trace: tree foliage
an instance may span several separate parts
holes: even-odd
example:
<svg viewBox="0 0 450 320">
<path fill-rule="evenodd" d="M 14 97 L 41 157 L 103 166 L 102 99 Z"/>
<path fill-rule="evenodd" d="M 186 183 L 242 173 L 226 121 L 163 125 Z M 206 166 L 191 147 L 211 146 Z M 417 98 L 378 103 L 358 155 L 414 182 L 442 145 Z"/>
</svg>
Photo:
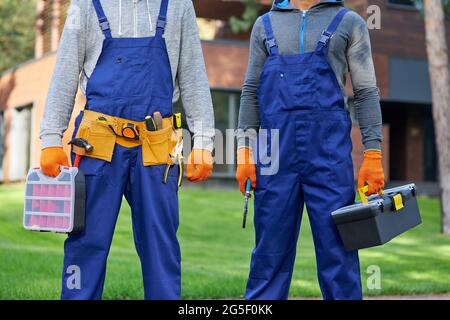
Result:
<svg viewBox="0 0 450 320">
<path fill-rule="evenodd" d="M 23 62 L 32 58 L 34 54 L 35 36 L 35 30 L 36 12 L 35 0 L 0 0 L 0 72 L 12 67 L 17 64 Z"/>
<path fill-rule="evenodd" d="M 245 9 L 243 14 L 241 18 L 233 16 L 229 19 L 231 28 L 234 33 L 245 32 L 249 30 L 253 25 L 259 14 L 261 8 L 261 4 L 257 1 L 253 0 L 243 0 L 244 6 L 245 4 Z"/>
</svg>

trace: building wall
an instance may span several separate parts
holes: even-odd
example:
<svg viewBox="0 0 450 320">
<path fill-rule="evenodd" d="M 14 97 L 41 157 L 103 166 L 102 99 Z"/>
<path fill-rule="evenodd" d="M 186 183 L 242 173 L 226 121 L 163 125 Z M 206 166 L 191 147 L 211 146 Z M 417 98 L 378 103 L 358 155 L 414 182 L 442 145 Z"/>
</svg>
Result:
<svg viewBox="0 0 450 320">
<path fill-rule="evenodd" d="M 6 139 L 5 144 L 4 171 L 6 180 L 9 164 L 14 160 L 9 158 L 9 145 L 8 129 L 11 119 L 12 109 L 32 104 L 31 123 L 32 137 L 30 151 L 32 166 L 38 165 L 40 148 L 38 134 L 49 83 L 55 59 L 54 52 L 62 27 L 69 0 L 38 0 L 38 9 L 36 55 L 38 59 L 22 66 L 16 70 L 3 75 L 0 79 L 0 109 L 4 110 Z M 371 30 L 372 47 L 377 79 L 383 101 L 388 101 L 392 95 L 391 88 L 397 88 L 391 84 L 390 67 L 393 58 L 426 59 L 425 51 L 423 21 L 419 13 L 413 10 L 402 9 L 388 5 L 386 0 L 348 0 L 346 4 L 363 16 L 367 18 L 367 7 L 374 4 L 381 7 L 382 23 L 380 30 Z M 203 41 L 203 48 L 210 85 L 215 90 L 220 89 L 231 90 L 237 97 L 244 79 L 248 57 L 248 42 L 229 40 Z M 404 178 L 415 180 L 423 178 L 423 141 L 420 133 L 424 126 L 417 113 L 410 112 L 409 116 L 388 123 L 383 129 L 384 137 L 383 148 L 386 173 L 389 174 L 389 156 L 392 143 L 398 143 L 404 153 L 404 159 L 394 165 L 403 166 Z M 205 0 L 194 0 L 198 16 L 210 19 L 223 19 L 225 24 L 231 15 L 240 16 L 244 7 L 237 1 Z M 359 130 L 355 126 L 352 132 L 354 147 L 355 171 L 357 173 L 362 154 L 362 147 Z M 84 98 L 80 93 L 77 98 L 74 116 L 84 104 Z M 352 95 L 351 81 L 348 81 L 346 91 L 348 95 Z M 388 116 L 393 108 L 384 106 L 384 114 Z M 263 9 L 267 10 L 271 1 L 267 0 Z M 65 137 L 66 142 L 72 129 L 70 126 Z M 389 136 L 394 132 L 398 135 L 393 139 Z M 450 27 L 446 35 L 450 36 Z"/>
<path fill-rule="evenodd" d="M 9 180 L 9 174 L 11 163 L 16 160 L 10 158 L 12 144 L 19 142 L 12 139 L 9 134 L 11 125 L 11 120 L 15 109 L 31 105 L 31 124 L 30 157 L 30 166 L 39 166 L 40 147 L 39 132 L 40 123 L 43 114 L 48 87 L 50 82 L 56 56 L 55 54 L 49 54 L 42 58 L 26 64 L 15 70 L 3 75 L 0 79 L 0 110 L 4 110 L 5 124 L 4 151 L 3 172 L 5 181 Z M 84 105 L 84 97 L 79 93 L 74 113 Z M 66 135 L 64 142 L 68 141 L 68 135 Z M 69 126 L 68 133 L 72 130 Z M 69 150 L 66 145 L 66 150 Z"/>
</svg>

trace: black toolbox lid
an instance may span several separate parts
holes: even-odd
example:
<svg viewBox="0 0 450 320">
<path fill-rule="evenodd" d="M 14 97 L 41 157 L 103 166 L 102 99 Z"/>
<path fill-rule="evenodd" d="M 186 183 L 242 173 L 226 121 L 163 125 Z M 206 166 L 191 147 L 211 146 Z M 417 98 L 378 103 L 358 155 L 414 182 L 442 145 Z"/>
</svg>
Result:
<svg viewBox="0 0 450 320">
<path fill-rule="evenodd" d="M 416 193 L 416 188 L 415 184 L 409 184 L 384 190 L 384 195 L 373 195 L 368 197 L 368 202 L 364 203 L 360 201 L 356 202 L 355 204 L 344 207 L 332 212 L 332 217 L 336 224 L 340 224 L 360 220 L 368 219 L 374 217 L 387 208 L 391 211 L 392 203 L 392 197 L 397 194 L 401 194 L 403 199 L 405 201 L 411 197 L 415 197 Z"/>
</svg>

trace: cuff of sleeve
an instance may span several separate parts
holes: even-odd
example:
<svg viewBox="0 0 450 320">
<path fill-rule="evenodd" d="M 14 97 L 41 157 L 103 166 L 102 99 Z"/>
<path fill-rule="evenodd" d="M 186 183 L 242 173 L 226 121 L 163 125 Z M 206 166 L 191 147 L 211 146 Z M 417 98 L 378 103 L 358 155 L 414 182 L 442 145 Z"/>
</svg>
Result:
<svg viewBox="0 0 450 320">
<path fill-rule="evenodd" d="M 257 141 L 256 135 L 249 134 L 245 134 L 247 135 L 239 136 L 238 135 L 237 142 L 238 149 L 245 148 L 249 148 L 251 151 L 256 145 L 256 139 Z"/>
<path fill-rule="evenodd" d="M 194 144 L 193 149 L 201 149 L 206 150 L 212 152 L 214 148 L 214 143 L 213 138 L 209 137 L 199 136 L 194 139 Z"/>
<path fill-rule="evenodd" d="M 364 143 L 364 151 L 371 150 L 381 150 L 381 143 L 379 141 L 375 140 L 371 140 Z"/>
<path fill-rule="evenodd" d="M 56 134 L 49 134 L 41 137 L 41 149 L 43 149 L 51 147 L 62 147 L 62 140 L 60 135 Z"/>
</svg>

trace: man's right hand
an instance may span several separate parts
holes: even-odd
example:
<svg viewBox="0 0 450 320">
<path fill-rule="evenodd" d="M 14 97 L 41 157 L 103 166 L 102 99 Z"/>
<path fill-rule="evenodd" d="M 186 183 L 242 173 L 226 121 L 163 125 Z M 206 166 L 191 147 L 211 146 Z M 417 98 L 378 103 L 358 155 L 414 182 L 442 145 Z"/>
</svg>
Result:
<svg viewBox="0 0 450 320">
<path fill-rule="evenodd" d="M 245 191 L 246 181 L 250 179 L 253 190 L 256 186 L 256 166 L 254 162 L 252 153 L 251 149 L 247 147 L 244 147 L 237 150 L 237 168 L 236 177 L 239 187 L 240 191 L 245 195 Z"/>
<path fill-rule="evenodd" d="M 58 176 L 60 172 L 60 166 L 69 166 L 68 159 L 62 147 L 49 147 L 43 149 L 41 153 L 40 163 L 42 172 L 47 176 L 54 177 Z"/>
</svg>

